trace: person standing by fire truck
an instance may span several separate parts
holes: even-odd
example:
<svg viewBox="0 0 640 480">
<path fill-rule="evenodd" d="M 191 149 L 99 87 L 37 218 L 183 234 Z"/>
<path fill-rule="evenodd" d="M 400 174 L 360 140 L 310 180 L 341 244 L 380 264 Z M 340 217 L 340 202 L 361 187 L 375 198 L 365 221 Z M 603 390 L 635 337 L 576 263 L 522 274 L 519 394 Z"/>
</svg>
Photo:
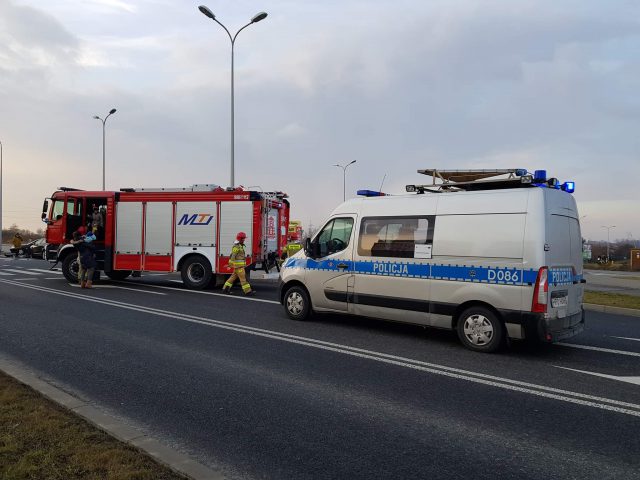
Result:
<svg viewBox="0 0 640 480">
<path fill-rule="evenodd" d="M 246 234 L 243 232 L 239 232 L 233 245 L 229 262 L 229 266 L 233 268 L 234 272 L 225 283 L 223 287 L 223 293 L 231 294 L 231 288 L 236 279 L 240 280 L 241 285 L 243 292 L 246 296 L 250 296 L 255 295 L 255 292 L 247 281 L 245 272 L 246 262 L 246 255 L 244 242 L 246 238 Z"/>
</svg>

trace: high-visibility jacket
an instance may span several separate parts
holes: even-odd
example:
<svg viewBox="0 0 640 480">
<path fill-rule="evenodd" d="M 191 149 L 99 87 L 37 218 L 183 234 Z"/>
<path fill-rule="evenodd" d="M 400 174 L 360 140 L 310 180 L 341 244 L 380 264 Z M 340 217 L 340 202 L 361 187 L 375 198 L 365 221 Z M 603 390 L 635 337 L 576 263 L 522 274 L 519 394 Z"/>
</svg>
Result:
<svg viewBox="0 0 640 480">
<path fill-rule="evenodd" d="M 22 239 L 16 236 L 14 236 L 13 240 L 12 238 L 12 243 L 15 249 L 16 248 L 21 248 L 22 244 Z"/>
<path fill-rule="evenodd" d="M 287 258 L 292 256 L 296 253 L 301 250 L 302 246 L 300 243 L 295 242 L 291 242 L 286 245 L 283 249 L 284 258 Z"/>
<path fill-rule="evenodd" d="M 240 268 L 244 268 L 246 265 L 246 261 L 245 246 L 237 241 L 232 248 L 231 255 L 229 261 L 229 266 L 235 269 Z"/>
</svg>

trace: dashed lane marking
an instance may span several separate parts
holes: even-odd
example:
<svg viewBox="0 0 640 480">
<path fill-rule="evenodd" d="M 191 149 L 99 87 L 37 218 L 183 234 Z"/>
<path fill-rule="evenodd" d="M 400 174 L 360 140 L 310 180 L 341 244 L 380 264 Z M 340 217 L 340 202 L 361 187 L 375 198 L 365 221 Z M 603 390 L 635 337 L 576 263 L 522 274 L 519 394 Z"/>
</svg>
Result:
<svg viewBox="0 0 640 480">
<path fill-rule="evenodd" d="M 250 301 L 275 304 L 281 304 L 278 301 L 262 299 L 253 297 L 247 297 L 241 294 L 227 294 L 211 292 L 207 292 L 198 290 L 192 290 L 184 288 L 179 288 L 157 285 L 138 283 L 135 285 L 146 287 L 162 289 L 175 291 L 179 292 L 199 294 L 204 295 L 209 295 L 227 298 Z M 125 283 L 132 284 L 130 281 Z M 177 282 L 182 283 L 181 280 Z"/>
<path fill-rule="evenodd" d="M 29 268 L 28 270 L 30 271 L 47 273 L 50 274 L 58 274 L 62 275 L 62 272 L 54 270 L 45 269 Z"/>
<path fill-rule="evenodd" d="M 613 336 L 611 337 L 614 338 L 623 339 L 627 340 L 636 341 L 640 341 L 640 338 L 623 337 Z"/>
<path fill-rule="evenodd" d="M 559 342 L 555 344 L 555 345 L 573 348 L 589 350 L 615 354 L 631 356 L 640 357 L 640 353 L 636 352 L 632 352 L 592 346 L 577 344 Z"/>
<path fill-rule="evenodd" d="M 554 367 L 572 371 L 577 372 L 609 379 L 638 385 L 640 385 L 640 376 L 618 376 L 587 371 L 570 368 L 566 367 L 556 366 L 554 364 Z"/>
<path fill-rule="evenodd" d="M 93 284 L 92 288 L 89 290 L 114 289 L 119 289 L 128 290 L 145 293 L 149 294 L 162 295 L 166 295 L 165 293 L 148 291 L 132 288 L 122 287 L 118 285 L 97 284 Z M 78 288 L 81 286 L 78 284 L 73 284 L 69 283 L 68 285 L 74 288 Z"/>
<path fill-rule="evenodd" d="M 23 269 L 10 269 L 6 268 L 2 270 L 5 272 L 10 272 L 23 274 L 32 275 L 41 275 L 41 273 L 31 272 L 28 271 Z"/>
</svg>

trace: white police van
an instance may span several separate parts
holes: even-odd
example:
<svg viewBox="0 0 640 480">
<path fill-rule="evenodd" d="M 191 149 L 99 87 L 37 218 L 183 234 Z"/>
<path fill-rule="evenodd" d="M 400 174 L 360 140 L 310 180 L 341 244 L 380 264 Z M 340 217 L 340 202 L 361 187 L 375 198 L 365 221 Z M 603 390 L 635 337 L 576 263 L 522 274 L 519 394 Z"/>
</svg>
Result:
<svg viewBox="0 0 640 480">
<path fill-rule="evenodd" d="M 531 174 L 521 169 L 503 170 L 418 170 L 433 177 L 433 185 L 407 185 L 408 195 L 386 196 L 377 192 L 362 191 L 367 197 L 348 200 L 338 207 L 313 239 L 307 240 L 304 250 L 286 261 L 280 277 L 280 300 L 290 318 L 303 320 L 313 312 L 337 312 L 456 330 L 463 345 L 474 350 L 488 352 L 497 350 L 509 339 L 534 338 L 551 343 L 578 334 L 584 328 L 582 244 L 578 213 L 573 195 L 574 182 L 559 183 L 555 178 L 547 179 L 544 169 Z"/>
</svg>

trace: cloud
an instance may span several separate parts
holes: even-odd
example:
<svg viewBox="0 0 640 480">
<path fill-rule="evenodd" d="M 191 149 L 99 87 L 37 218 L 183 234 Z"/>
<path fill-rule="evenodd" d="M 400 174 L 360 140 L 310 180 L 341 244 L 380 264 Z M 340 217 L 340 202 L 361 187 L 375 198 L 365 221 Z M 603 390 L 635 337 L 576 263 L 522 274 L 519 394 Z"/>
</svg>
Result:
<svg viewBox="0 0 640 480">
<path fill-rule="evenodd" d="M 415 172 L 419 168 L 545 168 L 562 179 L 576 180 L 576 196 L 583 215 L 610 214 L 613 221 L 640 238 L 640 226 L 627 208 L 640 197 L 633 181 L 640 173 L 638 131 L 640 120 L 640 43 L 639 6 L 629 2 L 501 0 L 429 1 L 397 0 L 390 15 L 388 1 L 296 2 L 289 0 L 265 0 L 269 18 L 241 32 L 235 50 L 236 177 L 239 183 L 289 191 L 295 217 L 318 224 L 342 199 L 342 173 L 331 164 L 359 160 L 347 173 L 347 191 L 378 187 L 386 173 L 385 190 L 400 194 L 405 184 L 426 180 Z M 23 0 L 21 6 L 12 1 L 0 3 L 0 132 L 11 158 L 40 170 L 62 163 L 66 168 L 33 183 L 27 172 L 10 166 L 9 205 L 18 197 L 35 205 L 58 184 L 66 183 L 93 188 L 100 184 L 101 130 L 91 116 L 116 107 L 119 112 L 108 121 L 108 186 L 179 186 L 194 183 L 228 183 L 230 42 L 222 29 L 199 13 L 196 6 L 179 1 L 148 2 L 104 1 L 51 1 L 45 14 L 34 0 Z M 255 13 L 252 3 L 242 0 L 215 13 L 233 32 Z M 603 233 L 585 223 L 587 235 L 597 238 Z"/>
</svg>

